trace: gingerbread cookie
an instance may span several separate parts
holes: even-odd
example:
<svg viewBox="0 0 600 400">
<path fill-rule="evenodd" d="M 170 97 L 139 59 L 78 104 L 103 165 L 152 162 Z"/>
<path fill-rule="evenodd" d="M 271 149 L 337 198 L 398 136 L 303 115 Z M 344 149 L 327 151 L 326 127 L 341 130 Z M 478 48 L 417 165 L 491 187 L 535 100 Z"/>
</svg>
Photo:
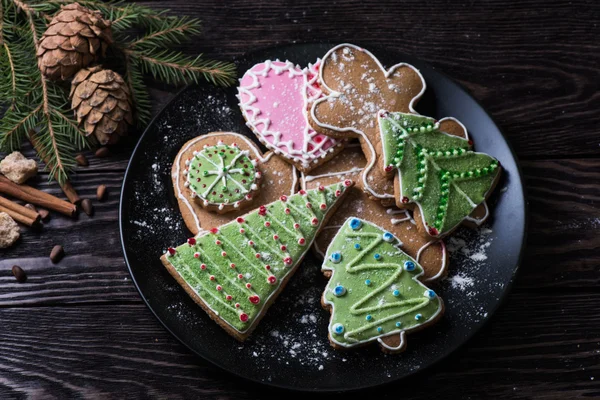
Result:
<svg viewBox="0 0 600 400">
<path fill-rule="evenodd" d="M 326 161 L 342 149 L 342 141 L 318 133 L 312 129 L 308 123 L 306 111 L 315 100 L 323 95 L 317 82 L 319 61 L 303 69 L 288 61 L 284 62 L 267 60 L 252 67 L 243 75 L 238 88 L 238 96 L 240 108 L 248 126 L 265 146 L 296 166 L 300 171 L 308 171 Z"/>
<path fill-rule="evenodd" d="M 187 177 L 184 185 L 189 191 L 192 198 L 198 198 L 199 202 L 204 208 L 221 213 L 235 209 L 241 209 L 246 203 L 251 203 L 257 193 L 262 174 L 257 167 L 259 160 L 250 158 L 250 150 L 242 150 L 235 141 L 228 145 L 220 139 L 216 145 L 204 145 L 201 151 L 193 151 L 193 159 L 185 161 L 186 167 L 183 171 L 183 175 Z"/>
<path fill-rule="evenodd" d="M 336 233 L 349 216 L 353 216 L 369 221 L 393 234 L 402 242 L 402 250 L 414 258 L 424 268 L 424 273 L 421 278 L 425 283 L 438 280 L 446 275 L 447 261 L 447 252 L 443 241 L 427 239 L 417 231 L 416 224 L 408 210 L 398 208 L 394 206 L 385 207 L 380 202 L 374 201 L 363 191 L 360 181 L 349 192 L 346 199 L 316 238 L 313 249 L 323 259 L 326 250 Z M 301 188 L 307 190 L 349 179 L 355 180 L 359 177 L 367 162 L 358 144 L 348 144 L 344 150 L 327 163 L 313 170 L 308 174 L 302 173 L 300 179 Z"/>
<path fill-rule="evenodd" d="M 312 126 L 318 131 L 331 137 L 342 138 L 358 137 L 368 162 L 362 174 L 362 187 L 371 197 L 382 200 L 385 205 L 393 204 L 393 183 L 391 178 L 384 173 L 383 169 L 377 167 L 383 165 L 379 159 L 381 154 L 381 147 L 377 116 L 378 111 L 383 109 L 391 111 L 414 112 L 414 106 L 425 90 L 425 82 L 419 71 L 409 64 L 401 63 L 385 69 L 375 57 L 365 49 L 349 44 L 341 44 L 329 50 L 323 59 L 319 77 L 322 87 L 327 96 L 316 100 L 311 108 L 309 118 Z"/>
<path fill-rule="evenodd" d="M 206 227 L 218 226 L 230 221 L 243 213 L 250 207 L 275 201 L 283 193 L 294 194 L 297 183 L 297 174 L 295 168 L 270 152 L 264 155 L 251 140 L 240 134 L 228 132 L 213 132 L 193 139 L 185 143 L 175 159 L 172 169 L 172 179 L 175 192 L 185 224 L 192 233 L 196 234 Z M 227 211 L 224 215 L 217 213 Z"/>
<path fill-rule="evenodd" d="M 187 243 L 175 248 L 169 248 L 161 258 L 163 264 L 182 287 L 216 322 L 235 338 L 242 341 L 248 337 L 295 271 L 321 228 L 339 205 L 354 182 L 346 181 L 313 190 L 305 191 L 290 196 L 282 195 L 279 200 L 263 206 L 226 224 L 188 239 Z"/>
<path fill-rule="evenodd" d="M 399 207 L 407 206 L 418 207 L 418 215 L 415 210 L 415 218 L 421 231 L 426 235 L 438 238 L 444 237 L 458 227 L 489 196 L 499 179 L 501 169 L 498 161 L 489 155 L 472 151 L 472 142 L 468 139 L 449 134 L 440 129 L 440 124 L 432 118 L 411 114 L 397 112 L 393 113 L 381 112 L 379 118 L 380 130 L 384 156 L 385 172 L 398 172 L 395 182 L 395 190 L 396 202 Z"/>
<path fill-rule="evenodd" d="M 403 351 L 406 347 L 406 334 L 421 329 L 434 323 L 443 315 L 444 304 L 434 291 L 423 285 L 418 279 L 423 273 L 422 267 L 412 258 L 400 249 L 401 241 L 389 232 L 367 221 L 351 217 L 343 225 L 329 246 L 322 268 L 329 281 L 322 297 L 322 305 L 331 312 L 328 334 L 332 346 L 337 349 L 347 349 L 377 341 L 384 352 L 395 353 Z"/>
</svg>

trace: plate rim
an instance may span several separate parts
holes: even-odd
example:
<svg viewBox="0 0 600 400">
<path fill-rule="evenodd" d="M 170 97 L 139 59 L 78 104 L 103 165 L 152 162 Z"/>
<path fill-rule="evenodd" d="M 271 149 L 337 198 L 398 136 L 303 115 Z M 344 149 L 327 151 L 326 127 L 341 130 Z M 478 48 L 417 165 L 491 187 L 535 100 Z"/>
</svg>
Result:
<svg viewBox="0 0 600 400">
<path fill-rule="evenodd" d="M 237 377 L 256 385 L 301 393 L 350 393 L 357 392 L 370 388 L 381 388 L 400 381 L 409 377 L 421 376 L 424 372 L 434 366 L 438 366 L 450 356 L 455 355 L 478 333 L 487 326 L 495 313 L 505 304 L 521 268 L 526 246 L 529 226 L 529 206 L 521 163 L 512 145 L 495 119 L 480 102 L 468 89 L 445 73 L 439 70 L 426 61 L 393 48 L 392 53 L 417 61 L 445 79 L 467 95 L 481 108 L 497 129 L 515 162 L 518 183 L 523 199 L 523 233 L 516 265 L 512 270 L 511 277 L 495 306 L 488 311 L 489 317 L 484 320 L 477 329 L 471 330 L 466 336 L 462 343 L 441 355 L 436 361 L 423 368 L 414 371 L 402 377 L 391 378 L 385 382 L 345 389 L 335 388 L 301 388 L 250 378 L 239 373 L 228 369 L 206 355 L 199 352 L 192 348 L 171 329 L 157 314 L 144 295 L 133 273 L 125 245 L 123 217 L 124 209 L 124 190 L 130 178 L 130 171 L 134 158 L 146 136 L 155 123 L 180 96 L 196 85 L 187 85 L 178 90 L 175 94 L 150 121 L 139 138 L 132 152 L 123 176 L 123 181 L 119 198 L 119 236 L 124 260 L 131 279 L 143 302 L 163 327 L 169 333 L 181 344 L 195 355 L 230 375 Z M 321 45 L 333 45 L 328 41 L 307 41 L 258 47 L 233 59 L 234 64 L 253 54 L 274 51 L 278 49 L 300 46 Z M 359 46 L 374 49 L 373 53 L 378 54 L 385 50 L 385 46 L 377 45 L 370 45 L 365 47 L 358 41 Z M 201 85 L 208 84 L 202 81 Z"/>
</svg>

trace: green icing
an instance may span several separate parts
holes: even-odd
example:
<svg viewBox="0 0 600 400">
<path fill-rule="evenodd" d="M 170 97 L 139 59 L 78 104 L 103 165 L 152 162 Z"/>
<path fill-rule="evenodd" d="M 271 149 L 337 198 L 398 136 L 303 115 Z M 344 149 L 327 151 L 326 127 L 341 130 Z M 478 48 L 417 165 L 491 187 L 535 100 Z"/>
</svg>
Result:
<svg viewBox="0 0 600 400">
<path fill-rule="evenodd" d="M 349 218 L 340 229 L 330 245 L 322 269 L 334 271 L 324 292 L 325 303 L 333 305 L 332 315 L 329 327 L 330 336 L 333 341 L 343 346 L 350 346 L 409 330 L 421 326 L 434 318 L 442 309 L 442 301 L 416 278 L 423 273 L 423 268 L 399 248 L 400 242 L 395 236 L 368 222 L 355 218 Z M 409 271 L 404 267 L 407 262 L 412 264 L 415 270 Z"/>
<path fill-rule="evenodd" d="M 397 112 L 380 115 L 379 120 L 384 156 L 384 165 L 397 168 L 400 176 L 402 202 L 416 202 L 420 207 L 430 235 L 437 236 L 449 231 L 464 220 L 485 198 L 500 171 L 498 160 L 483 153 L 473 152 L 468 140 L 442 132 L 434 119 L 428 117 Z"/>
<path fill-rule="evenodd" d="M 207 146 L 203 150 L 195 152 L 194 156 L 189 162 L 186 169 L 187 177 L 186 184 L 194 194 L 204 201 L 205 205 L 212 204 L 234 204 L 240 201 L 253 190 L 257 189 L 256 182 L 260 175 L 256 168 L 256 161 L 249 159 L 249 150 L 241 150 L 235 145 L 231 146 L 219 143 L 215 146 Z"/>
<path fill-rule="evenodd" d="M 167 259 L 184 280 L 211 309 L 236 330 L 242 332 L 248 329 L 264 307 L 271 295 L 278 291 L 280 284 L 293 269 L 309 248 L 326 215 L 350 182 L 348 181 L 307 191 L 303 191 L 261 207 L 218 228 L 200 234 L 186 243 L 166 253 Z"/>
</svg>

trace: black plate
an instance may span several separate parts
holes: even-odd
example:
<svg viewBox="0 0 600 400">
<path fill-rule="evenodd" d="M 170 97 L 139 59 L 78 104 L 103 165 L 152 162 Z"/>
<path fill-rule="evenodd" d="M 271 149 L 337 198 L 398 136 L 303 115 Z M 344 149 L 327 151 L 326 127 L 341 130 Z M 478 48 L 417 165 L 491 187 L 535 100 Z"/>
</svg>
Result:
<svg viewBox="0 0 600 400">
<path fill-rule="evenodd" d="M 224 90 L 207 85 L 186 88 L 155 118 L 140 140 L 132 156 L 123 184 L 120 213 L 121 238 L 126 261 L 133 279 L 147 305 L 167 329 L 187 347 L 205 359 L 232 373 L 250 380 L 284 388 L 314 391 L 350 390 L 378 385 L 409 376 L 441 360 L 467 341 L 489 319 L 507 293 L 518 268 L 525 238 L 526 209 L 520 172 L 513 153 L 499 129 L 479 104 L 461 87 L 426 64 L 405 55 L 375 49 L 374 53 L 388 66 L 402 61 L 411 63 L 422 72 L 428 87 L 425 95 L 416 107 L 419 112 L 435 117 L 454 116 L 466 125 L 478 150 L 492 155 L 500 160 L 504 168 L 504 176 L 491 200 L 492 217 L 485 227 L 475 231 L 461 230 L 448 242 L 453 251 L 449 277 L 438 289 L 446 304 L 446 315 L 437 325 L 408 337 L 408 350 L 400 355 L 384 355 L 376 345 L 345 352 L 334 351 L 327 341 L 327 324 L 330 314 L 321 308 L 319 299 L 326 282 L 319 271 L 321 263 L 311 255 L 307 256 L 301 269 L 280 296 L 249 340 L 242 345 L 229 336 L 198 307 L 162 266 L 159 257 L 168 246 L 183 243 L 190 235 L 183 223 L 172 188 L 170 170 L 175 155 L 186 140 L 211 131 L 239 131 L 257 141 L 245 125 L 237 104 L 235 88 Z M 240 77 L 251 65 L 269 58 L 288 59 L 303 66 L 322 57 L 331 46 L 324 44 L 308 44 L 274 48 L 253 53 L 238 61 Z"/>
</svg>

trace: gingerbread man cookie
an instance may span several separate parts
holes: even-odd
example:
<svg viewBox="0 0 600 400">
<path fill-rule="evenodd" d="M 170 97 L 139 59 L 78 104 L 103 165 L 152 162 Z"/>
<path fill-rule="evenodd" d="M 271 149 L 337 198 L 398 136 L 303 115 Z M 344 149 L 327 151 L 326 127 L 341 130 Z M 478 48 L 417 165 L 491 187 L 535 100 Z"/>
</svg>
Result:
<svg viewBox="0 0 600 400">
<path fill-rule="evenodd" d="M 265 146 L 294 165 L 301 171 L 307 171 L 325 162 L 342 149 L 342 141 L 321 134 L 312 129 L 308 122 L 306 111 L 316 99 L 322 97 L 322 91 L 317 81 L 320 60 L 303 69 L 288 61 L 283 62 L 267 60 L 252 67 L 243 75 L 238 88 L 238 96 L 240 108 L 248 126 Z"/>
<path fill-rule="evenodd" d="M 315 100 L 310 111 L 309 119 L 313 127 L 318 131 L 329 136 L 339 138 L 358 137 L 368 162 L 362 174 L 361 180 L 363 189 L 372 197 L 383 201 L 385 205 L 394 204 L 393 183 L 390 177 L 384 173 L 381 160 L 381 147 L 377 115 L 378 111 L 383 109 L 391 111 L 415 112 L 414 106 L 425 90 L 425 81 L 417 69 L 407 63 L 399 63 L 387 69 L 367 50 L 351 44 L 341 44 L 331 49 L 324 57 L 319 74 L 321 85 L 327 96 Z"/>
<path fill-rule="evenodd" d="M 297 173 L 294 166 L 275 156 L 273 152 L 263 154 L 251 140 L 240 134 L 228 132 L 213 132 L 195 138 L 185 143 L 177 155 L 172 168 L 172 180 L 175 193 L 185 224 L 192 233 L 196 234 L 203 230 L 229 222 L 244 213 L 246 209 L 274 201 L 282 194 L 293 194 L 297 185 Z"/>
<path fill-rule="evenodd" d="M 317 237 L 313 246 L 316 254 L 323 258 L 326 250 L 339 229 L 349 216 L 353 216 L 369 221 L 393 234 L 402 242 L 401 248 L 423 266 L 424 273 L 420 278 L 425 282 L 437 281 L 445 276 L 448 262 L 446 247 L 442 241 L 428 239 L 419 233 L 410 212 L 406 209 L 400 209 L 395 206 L 383 206 L 380 202 L 371 200 L 363 189 L 359 180 L 356 185 L 350 190 L 345 201 L 331 218 Z M 367 164 L 366 160 L 358 144 L 348 144 L 344 150 L 327 163 L 313 170 L 308 174 L 302 173 L 300 179 L 301 188 L 307 190 L 349 179 L 356 181 Z"/>
</svg>

